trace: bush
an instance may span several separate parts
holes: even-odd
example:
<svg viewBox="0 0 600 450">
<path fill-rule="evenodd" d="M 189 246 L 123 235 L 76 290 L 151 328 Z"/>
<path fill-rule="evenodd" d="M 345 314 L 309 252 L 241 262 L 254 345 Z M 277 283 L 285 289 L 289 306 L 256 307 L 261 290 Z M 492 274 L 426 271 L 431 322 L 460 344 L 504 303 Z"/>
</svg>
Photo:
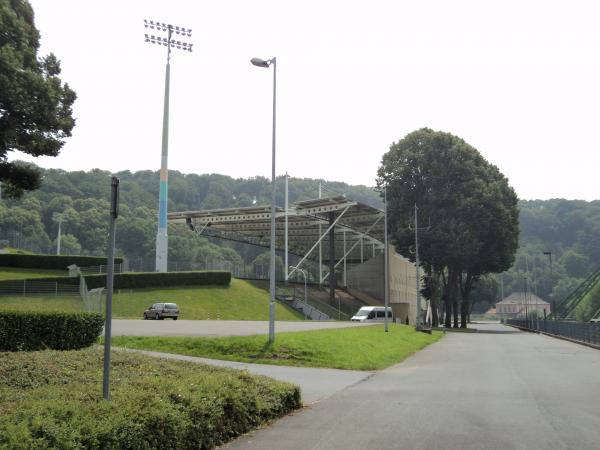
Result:
<svg viewBox="0 0 600 450">
<path fill-rule="evenodd" d="M 98 338 L 102 330 L 104 323 L 102 315 L 93 313 L 34 312 L 8 311 L 0 311 L 0 351 L 41 350 L 46 349 L 65 350 L 80 349 L 92 345 Z"/>
<path fill-rule="evenodd" d="M 15 267 L 24 268 L 43 269 L 66 270 L 69 265 L 75 264 L 80 267 L 87 267 L 107 264 L 107 258 L 103 257 L 82 256 L 70 255 L 54 255 L 32 254 L 0 254 L 0 267 Z M 119 264 L 123 262 L 122 258 L 115 258 L 115 264 Z"/>
<path fill-rule="evenodd" d="M 45 449 L 54 448 L 114 449 L 119 448 L 142 449 L 211 449 L 266 422 L 302 406 L 298 387 L 241 371 L 211 367 L 186 362 L 156 359 L 127 352 L 114 351 L 112 355 L 110 401 L 102 401 L 102 351 L 92 348 L 82 351 L 66 352 L 51 351 L 7 354 L 0 362 L 0 448 Z"/>
<path fill-rule="evenodd" d="M 114 289 L 134 289 L 152 287 L 171 287 L 201 285 L 206 285 L 229 286 L 231 279 L 231 273 L 227 271 L 189 271 L 191 272 L 149 273 L 123 273 L 114 275 Z M 87 275 L 85 278 L 88 289 L 92 289 L 106 286 L 106 275 Z"/>
</svg>

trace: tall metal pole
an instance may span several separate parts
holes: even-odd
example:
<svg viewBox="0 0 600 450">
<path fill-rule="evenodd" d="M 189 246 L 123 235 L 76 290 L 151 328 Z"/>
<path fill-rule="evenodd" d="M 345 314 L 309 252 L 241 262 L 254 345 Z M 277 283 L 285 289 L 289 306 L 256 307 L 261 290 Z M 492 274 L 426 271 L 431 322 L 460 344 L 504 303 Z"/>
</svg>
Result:
<svg viewBox="0 0 600 450">
<path fill-rule="evenodd" d="M 384 326 L 385 332 L 388 332 L 388 318 L 389 296 L 389 258 L 388 243 L 387 220 L 387 185 L 384 189 L 384 254 L 384 291 L 385 309 L 385 313 Z"/>
<path fill-rule="evenodd" d="M 166 67 L 163 118 L 162 140 L 161 161 L 159 192 L 159 201 L 158 228 L 156 240 L 156 272 L 167 272 L 168 252 L 167 219 L 168 187 L 168 139 L 169 117 L 170 68 L 170 59 L 168 56 Z M 169 29 L 169 42 L 171 33 Z"/>
<path fill-rule="evenodd" d="M 106 286 L 107 290 L 106 305 L 104 354 L 103 375 L 103 398 L 109 401 L 110 356 L 111 358 L 111 335 L 112 313 L 113 278 L 114 270 L 114 254 L 116 231 L 116 220 L 118 216 L 119 188 L 119 179 L 116 177 L 112 177 L 111 186 L 111 203 L 107 263 L 107 277 Z"/>
<path fill-rule="evenodd" d="M 172 39 L 173 33 L 191 36 L 192 30 L 159 22 L 144 20 L 146 28 L 167 32 L 167 38 L 146 34 L 145 37 L 146 42 L 167 46 L 167 60 L 165 72 L 165 81 L 164 100 L 160 174 L 159 189 L 159 201 L 158 224 L 156 242 L 156 249 L 155 270 L 158 272 L 166 272 L 168 264 L 168 246 L 167 225 L 168 203 L 168 148 L 169 114 L 170 74 L 170 56 L 172 48 L 182 49 L 192 52 L 192 44 Z"/>
<path fill-rule="evenodd" d="M 57 243 L 57 247 L 56 254 L 59 255 L 60 255 L 61 247 L 61 229 L 62 221 L 63 219 L 61 214 L 58 219 L 58 230 Z"/>
<path fill-rule="evenodd" d="M 418 249 L 418 209 L 416 203 L 414 207 L 415 215 L 415 220 L 414 218 L 415 226 L 415 248 L 416 280 L 416 301 L 417 305 L 416 328 L 418 331 L 421 327 L 421 320 L 420 289 L 420 265 Z"/>
<path fill-rule="evenodd" d="M 318 248 L 319 252 L 319 283 L 321 286 L 323 282 L 322 263 L 322 246 L 320 241 L 319 244 Z M 322 188 L 321 181 L 319 181 L 318 199 L 322 199 Z M 320 238 L 322 234 L 322 230 L 321 223 L 319 223 L 318 228 L 319 234 Z"/>
<path fill-rule="evenodd" d="M 273 66 L 273 110 L 272 133 L 272 191 L 271 214 L 270 258 L 270 293 L 269 316 L 269 342 L 273 342 L 275 338 L 275 278 L 276 274 L 275 259 L 275 240 L 276 226 L 275 217 L 276 187 L 275 183 L 276 163 L 276 58 L 272 58 L 271 63 Z"/>
<path fill-rule="evenodd" d="M 287 285 L 289 276 L 288 265 L 288 209 L 289 205 L 288 200 L 288 181 L 289 177 L 286 171 L 285 178 L 285 234 L 285 275 L 285 281 Z"/>
</svg>

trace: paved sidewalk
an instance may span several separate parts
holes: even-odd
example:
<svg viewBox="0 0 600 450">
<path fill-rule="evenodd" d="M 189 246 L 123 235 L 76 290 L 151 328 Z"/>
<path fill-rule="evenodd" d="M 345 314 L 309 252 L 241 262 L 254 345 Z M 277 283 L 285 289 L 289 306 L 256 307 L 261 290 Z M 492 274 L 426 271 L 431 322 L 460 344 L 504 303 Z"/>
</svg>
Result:
<svg viewBox="0 0 600 450">
<path fill-rule="evenodd" d="M 246 370 L 252 374 L 263 375 L 279 380 L 289 382 L 300 386 L 304 406 L 313 404 L 329 397 L 336 393 L 371 377 L 376 372 L 329 369 L 282 366 L 244 363 L 242 362 L 226 361 L 149 351 L 136 350 L 113 347 L 117 351 L 130 351 L 156 357 L 194 362 L 242 370 Z"/>
</svg>

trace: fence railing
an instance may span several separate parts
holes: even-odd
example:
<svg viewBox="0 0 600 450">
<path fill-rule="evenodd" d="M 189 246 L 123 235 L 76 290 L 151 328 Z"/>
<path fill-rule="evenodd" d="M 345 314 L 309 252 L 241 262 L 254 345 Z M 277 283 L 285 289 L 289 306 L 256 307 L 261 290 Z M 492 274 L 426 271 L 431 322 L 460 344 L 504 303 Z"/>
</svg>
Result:
<svg viewBox="0 0 600 450">
<path fill-rule="evenodd" d="M 11 296 L 19 295 L 26 296 L 32 295 L 53 296 L 75 296 L 79 295 L 79 284 L 63 284 L 55 282 L 28 280 L 16 280 L 13 282 L 3 282 L 0 291 L 0 295 Z"/>
<path fill-rule="evenodd" d="M 559 321 L 539 319 L 507 319 L 506 324 L 533 331 L 538 331 L 592 344 L 600 345 L 600 323 L 568 321 Z"/>
</svg>

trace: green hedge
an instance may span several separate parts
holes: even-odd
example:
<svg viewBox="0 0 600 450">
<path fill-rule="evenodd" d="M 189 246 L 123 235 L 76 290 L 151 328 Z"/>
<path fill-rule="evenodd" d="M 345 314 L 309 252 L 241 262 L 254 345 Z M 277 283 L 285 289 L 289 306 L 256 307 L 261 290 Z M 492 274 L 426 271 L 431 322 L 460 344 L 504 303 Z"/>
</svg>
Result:
<svg viewBox="0 0 600 450">
<path fill-rule="evenodd" d="M 17 267 L 22 268 L 45 269 L 66 270 L 69 265 L 75 264 L 80 267 L 85 267 L 101 265 L 106 265 L 108 259 L 104 257 L 81 256 L 71 255 L 53 255 L 31 254 L 0 254 L 0 267 Z M 115 258 L 115 263 L 119 264 L 123 262 L 122 258 Z"/>
<path fill-rule="evenodd" d="M 229 286 L 231 279 L 231 273 L 227 271 L 192 271 L 188 272 L 179 272 L 161 273 L 157 272 L 145 273 L 123 273 L 114 275 L 114 289 L 133 289 L 153 287 L 172 287 L 196 285 L 208 285 Z M 92 289 L 106 286 L 106 275 L 87 275 L 85 278 L 88 289 Z"/>
<path fill-rule="evenodd" d="M 65 350 L 80 349 L 92 345 L 98 338 L 102 330 L 104 322 L 103 317 L 99 314 L 89 313 L 37 312 L 0 311 L 0 351 L 26 351 L 50 349 Z"/>
</svg>

